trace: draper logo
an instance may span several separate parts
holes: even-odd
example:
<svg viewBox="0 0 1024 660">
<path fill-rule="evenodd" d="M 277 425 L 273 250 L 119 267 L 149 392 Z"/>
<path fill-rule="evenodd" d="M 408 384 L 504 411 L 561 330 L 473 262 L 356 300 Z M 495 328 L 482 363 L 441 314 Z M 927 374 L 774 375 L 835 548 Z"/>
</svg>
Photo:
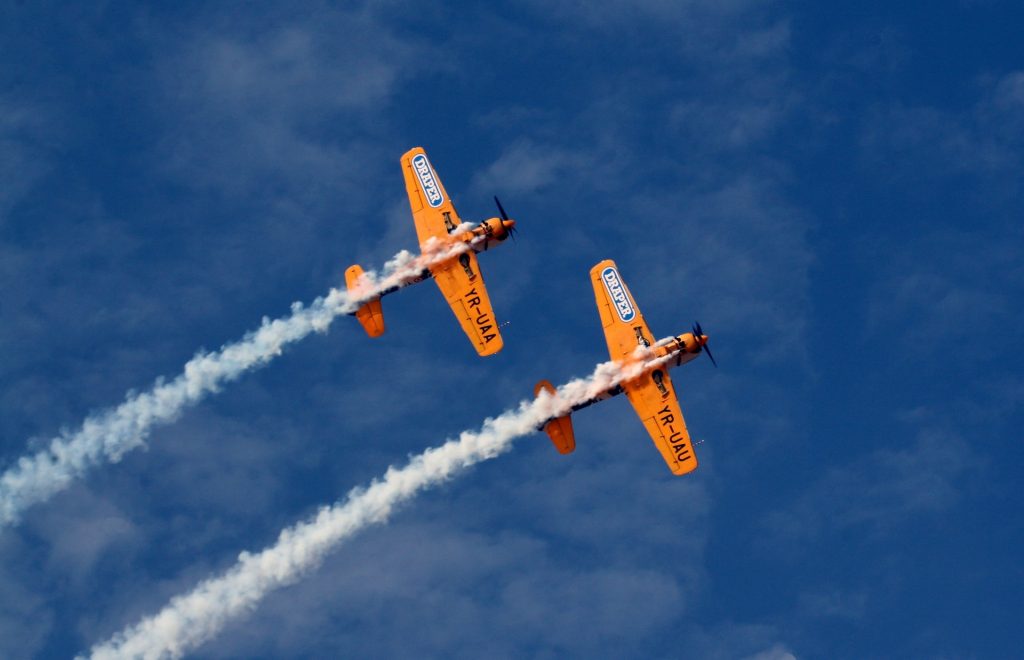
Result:
<svg viewBox="0 0 1024 660">
<path fill-rule="evenodd" d="M 430 206 L 435 208 L 440 206 L 443 202 L 443 198 L 434 173 L 425 155 L 423 154 L 417 154 L 412 160 L 412 164 L 419 179 L 428 202 Z"/>
<path fill-rule="evenodd" d="M 620 318 L 623 322 L 629 322 L 634 318 L 636 313 L 616 270 L 612 267 L 607 267 L 602 272 L 602 279 L 614 306 Z"/>
</svg>

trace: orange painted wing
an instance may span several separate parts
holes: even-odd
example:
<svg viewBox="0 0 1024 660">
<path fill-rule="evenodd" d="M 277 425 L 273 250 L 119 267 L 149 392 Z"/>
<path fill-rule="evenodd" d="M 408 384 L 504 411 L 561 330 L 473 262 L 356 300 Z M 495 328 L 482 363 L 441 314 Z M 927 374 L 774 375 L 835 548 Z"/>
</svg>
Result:
<svg viewBox="0 0 1024 660">
<path fill-rule="evenodd" d="M 478 267 L 476 254 L 470 251 L 436 266 L 430 268 L 435 280 L 466 334 L 480 355 L 485 356 L 491 355 L 501 350 L 503 343 L 484 282 Z"/>
<path fill-rule="evenodd" d="M 697 462 L 683 416 L 671 381 L 666 370 L 659 368 L 636 379 L 623 383 L 623 389 L 669 468 L 675 475 L 683 475 L 697 469 Z"/>
<path fill-rule="evenodd" d="M 593 267 L 590 272 L 597 305 L 600 315 L 611 359 L 621 360 L 632 354 L 638 345 L 646 341 L 649 346 L 654 340 L 640 311 L 613 261 L 605 259 Z"/>
<path fill-rule="evenodd" d="M 401 161 L 409 200 L 419 241 L 422 246 L 430 237 L 446 237 L 461 221 L 435 170 L 421 147 L 416 147 L 403 155 Z"/>
</svg>

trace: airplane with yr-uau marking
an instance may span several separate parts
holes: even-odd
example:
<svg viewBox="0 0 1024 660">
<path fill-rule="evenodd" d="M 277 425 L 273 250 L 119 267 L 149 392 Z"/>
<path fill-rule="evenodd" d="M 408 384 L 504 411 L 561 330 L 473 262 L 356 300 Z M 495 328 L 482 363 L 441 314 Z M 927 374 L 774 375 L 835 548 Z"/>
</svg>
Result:
<svg viewBox="0 0 1024 660">
<path fill-rule="evenodd" d="M 462 223 L 440 179 L 422 148 L 416 147 L 403 155 L 401 162 L 414 222 L 421 247 L 431 243 L 435 251 L 440 252 L 446 248 L 463 244 L 468 248 L 450 258 L 432 263 L 418 276 L 386 290 L 360 306 L 354 315 L 370 337 L 379 337 L 385 330 L 380 297 L 425 279 L 433 278 L 480 356 L 495 355 L 504 345 L 475 255 L 502 242 L 514 234 L 515 221 L 508 217 L 499 200 L 495 197 L 500 217 L 490 218 L 469 229 L 459 227 Z M 350 292 L 357 288 L 364 271 L 360 265 L 352 265 L 345 271 L 346 284 Z"/>
<path fill-rule="evenodd" d="M 696 470 L 697 461 L 690 437 L 667 369 L 689 362 L 704 351 L 716 366 L 700 324 L 696 322 L 690 332 L 653 342 L 653 337 L 634 299 L 612 260 L 603 260 L 591 269 L 590 275 L 611 359 L 624 365 L 639 360 L 652 364 L 639 374 L 588 400 L 573 406 L 569 414 L 545 421 L 541 426 L 561 454 L 569 454 L 576 448 L 570 413 L 619 394 L 625 393 L 671 471 L 679 476 Z M 535 397 L 544 391 L 554 394 L 556 390 L 548 380 L 542 380 L 535 387 Z"/>
</svg>

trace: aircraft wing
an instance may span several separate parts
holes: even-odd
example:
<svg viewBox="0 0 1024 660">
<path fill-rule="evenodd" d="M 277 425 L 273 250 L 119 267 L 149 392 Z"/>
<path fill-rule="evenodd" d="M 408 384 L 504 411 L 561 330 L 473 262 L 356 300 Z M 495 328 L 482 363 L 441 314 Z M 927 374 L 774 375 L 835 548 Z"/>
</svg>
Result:
<svg viewBox="0 0 1024 660">
<path fill-rule="evenodd" d="M 653 341 L 653 337 L 640 311 L 613 261 L 605 260 L 595 265 L 590 272 L 597 305 L 600 315 L 611 359 L 620 360 L 632 354 L 638 345 L 645 343 L 649 346 Z"/>
<path fill-rule="evenodd" d="M 491 355 L 501 350 L 503 343 L 484 282 L 478 267 L 476 254 L 470 251 L 430 268 L 434 278 L 465 332 L 481 356 Z"/>
<path fill-rule="evenodd" d="M 622 383 L 627 396 L 671 471 L 677 475 L 683 475 L 697 469 L 697 462 L 683 416 L 671 381 L 667 372 L 663 369 L 657 369 L 636 379 Z"/>
<path fill-rule="evenodd" d="M 422 246 L 429 238 L 446 236 L 459 225 L 461 221 L 436 172 L 427 158 L 425 151 L 420 147 L 416 147 L 404 154 L 401 160 L 407 191 L 419 241 Z"/>
</svg>

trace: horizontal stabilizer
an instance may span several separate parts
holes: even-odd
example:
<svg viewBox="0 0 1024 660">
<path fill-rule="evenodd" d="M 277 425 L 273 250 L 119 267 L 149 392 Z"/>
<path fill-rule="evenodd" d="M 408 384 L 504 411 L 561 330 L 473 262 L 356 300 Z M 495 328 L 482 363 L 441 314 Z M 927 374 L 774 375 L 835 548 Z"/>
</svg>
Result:
<svg viewBox="0 0 1024 660">
<path fill-rule="evenodd" d="M 560 454 L 568 454 L 574 451 L 575 445 L 574 432 L 569 414 L 547 421 L 543 428 Z M 534 393 L 536 397 L 542 391 L 546 391 L 552 394 L 556 392 L 554 387 L 548 380 L 542 380 L 535 386 Z"/>
<path fill-rule="evenodd" d="M 361 305 L 355 313 L 357 319 L 370 337 L 378 337 L 383 334 L 385 329 L 380 298 L 376 298 Z M 352 265 L 346 270 L 345 275 L 347 289 L 351 291 L 365 271 L 358 265 Z"/>
</svg>

